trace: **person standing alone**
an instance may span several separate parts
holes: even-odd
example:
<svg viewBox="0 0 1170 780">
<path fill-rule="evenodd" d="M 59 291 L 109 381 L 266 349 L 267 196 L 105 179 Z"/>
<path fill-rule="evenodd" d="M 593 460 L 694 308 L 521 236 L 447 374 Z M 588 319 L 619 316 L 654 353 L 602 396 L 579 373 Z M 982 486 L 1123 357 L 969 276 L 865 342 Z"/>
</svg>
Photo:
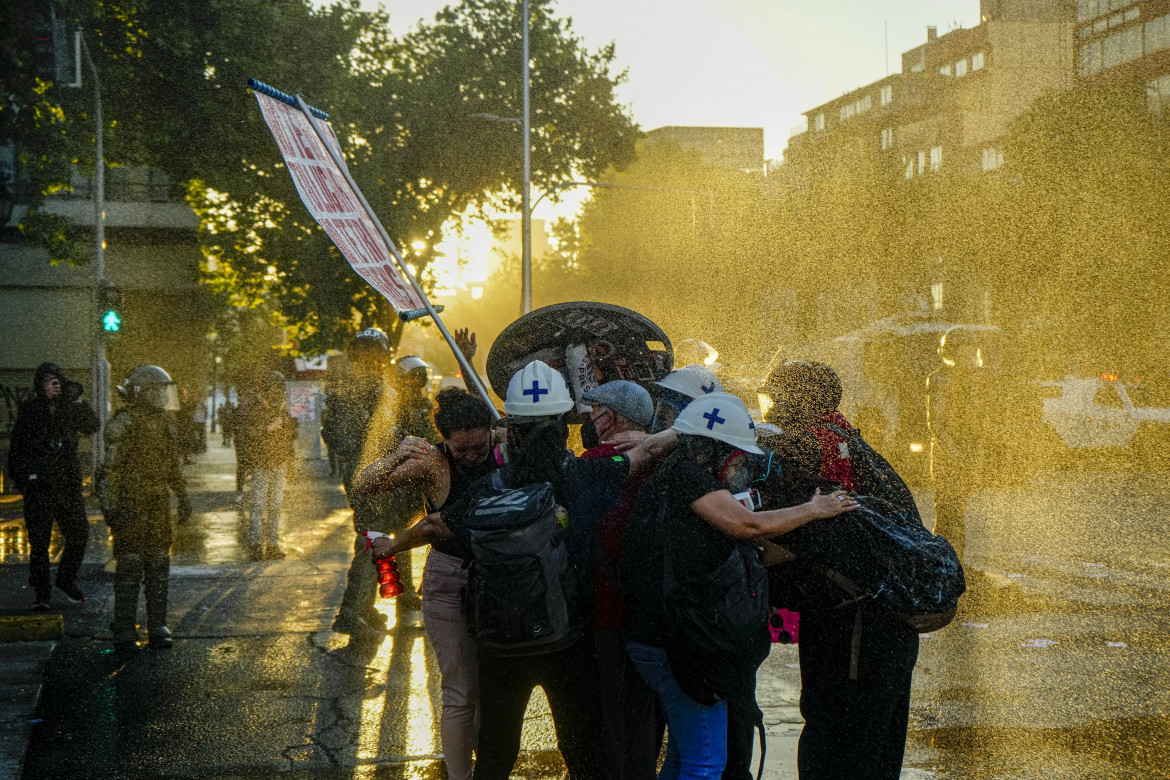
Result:
<svg viewBox="0 0 1170 780">
<path fill-rule="evenodd" d="M 53 522 L 57 523 L 66 544 L 57 572 L 56 587 L 76 604 L 87 599 L 76 583 L 89 537 L 89 527 L 82 490 L 78 448 L 80 436 L 93 434 L 100 428 L 100 421 L 92 408 L 82 400 L 83 389 L 79 383 L 67 379 L 58 364 L 45 362 L 34 373 L 34 396 L 20 407 L 12 434 L 8 468 L 24 498 L 25 522 L 30 544 L 29 583 L 35 591 L 33 611 L 48 611 L 51 593 L 49 548 Z"/>
<path fill-rule="evenodd" d="M 252 473 L 247 540 L 248 553 L 251 560 L 280 559 L 286 557 L 279 545 L 280 521 L 289 465 L 293 458 L 297 423 L 288 412 L 283 374 L 274 370 L 268 374 L 261 383 L 256 402 L 247 408 L 243 424 L 250 444 Z"/>
<path fill-rule="evenodd" d="M 178 500 L 178 522 L 188 521 L 192 513 L 181 468 L 185 452 L 180 436 L 167 413 L 178 410 L 178 393 L 168 373 L 156 365 L 140 365 L 129 372 L 117 390 L 128 406 L 117 412 L 107 427 L 105 439 L 106 452 L 98 484 L 106 522 L 112 532 L 115 566 L 113 631 L 115 651 L 124 652 L 138 650 L 137 617 L 139 589 L 144 591 L 150 646 L 156 650 L 171 647 L 171 634 L 166 625 L 172 528 L 171 494 Z"/>
</svg>

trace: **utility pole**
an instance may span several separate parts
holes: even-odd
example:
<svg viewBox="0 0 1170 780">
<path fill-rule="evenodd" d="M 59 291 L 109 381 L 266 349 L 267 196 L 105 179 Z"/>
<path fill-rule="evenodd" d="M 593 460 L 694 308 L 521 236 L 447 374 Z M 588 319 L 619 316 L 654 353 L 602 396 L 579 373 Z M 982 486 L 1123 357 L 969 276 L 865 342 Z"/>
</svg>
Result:
<svg viewBox="0 0 1170 780">
<path fill-rule="evenodd" d="M 532 282 L 530 185 L 531 180 L 530 107 L 529 23 L 529 0 L 522 0 L 522 23 L 523 27 L 522 40 L 522 124 L 523 162 L 522 205 L 522 297 L 521 314 L 528 314 L 532 309 Z"/>
</svg>

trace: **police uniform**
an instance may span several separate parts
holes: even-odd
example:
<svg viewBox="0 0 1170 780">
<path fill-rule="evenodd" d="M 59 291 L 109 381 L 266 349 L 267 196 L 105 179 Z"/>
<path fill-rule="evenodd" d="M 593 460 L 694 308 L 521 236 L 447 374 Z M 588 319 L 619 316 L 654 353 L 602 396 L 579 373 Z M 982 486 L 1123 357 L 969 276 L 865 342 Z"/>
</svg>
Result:
<svg viewBox="0 0 1170 780">
<path fill-rule="evenodd" d="M 141 404 L 133 404 L 115 415 L 106 428 L 105 437 L 106 448 L 104 469 L 106 522 L 112 531 L 116 564 L 114 587 L 115 599 L 113 624 L 115 644 L 127 650 L 136 640 L 136 622 L 140 584 L 145 594 L 148 633 L 152 645 L 170 646 L 170 634 L 166 626 L 172 520 L 170 499 L 173 492 L 179 502 L 181 518 L 190 515 L 190 506 L 180 466 L 183 456 L 179 436 L 164 410 Z"/>
</svg>

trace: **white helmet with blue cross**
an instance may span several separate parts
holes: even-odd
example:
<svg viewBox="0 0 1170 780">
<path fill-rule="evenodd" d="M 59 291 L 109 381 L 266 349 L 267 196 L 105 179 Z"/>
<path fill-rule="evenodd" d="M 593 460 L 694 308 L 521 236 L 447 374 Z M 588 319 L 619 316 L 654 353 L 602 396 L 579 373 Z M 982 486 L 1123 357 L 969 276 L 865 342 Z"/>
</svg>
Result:
<svg viewBox="0 0 1170 780">
<path fill-rule="evenodd" d="M 691 402 L 678 416 L 671 427 L 679 433 L 702 436 L 723 442 L 743 451 L 754 454 L 764 454 L 756 444 L 754 424 L 744 403 L 735 395 L 718 392 L 705 395 Z"/>
<path fill-rule="evenodd" d="M 714 392 L 722 392 L 723 388 L 715 374 L 705 367 L 695 364 L 690 364 L 672 371 L 661 380 L 655 383 L 658 386 L 695 399 Z"/>
<path fill-rule="evenodd" d="M 554 416 L 569 411 L 575 405 L 570 393 L 567 382 L 559 372 L 540 360 L 536 360 L 527 364 L 510 379 L 506 393 L 504 408 L 510 416 Z"/>
</svg>

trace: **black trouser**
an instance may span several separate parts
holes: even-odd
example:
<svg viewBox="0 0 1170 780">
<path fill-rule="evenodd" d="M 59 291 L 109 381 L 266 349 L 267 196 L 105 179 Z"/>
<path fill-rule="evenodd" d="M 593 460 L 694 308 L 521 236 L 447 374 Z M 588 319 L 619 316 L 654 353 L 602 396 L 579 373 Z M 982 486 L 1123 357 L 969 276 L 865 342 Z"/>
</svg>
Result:
<svg viewBox="0 0 1170 780">
<path fill-rule="evenodd" d="M 34 588 L 38 599 L 47 599 L 51 594 L 49 549 L 53 523 L 56 522 L 64 539 L 64 551 L 57 571 L 57 583 L 66 587 L 75 582 L 82 563 L 89 536 L 89 524 L 80 488 L 31 492 L 24 496 L 25 522 L 30 544 L 30 561 L 29 584 Z"/>
<path fill-rule="evenodd" d="M 801 613 L 799 646 L 802 684 L 800 707 L 805 723 L 797 751 L 800 780 L 896 780 L 900 776 L 908 722 L 911 680 L 920 642 L 917 633 L 873 607 L 863 608 L 856 680 L 849 679 L 854 636 L 856 608 Z"/>
<path fill-rule="evenodd" d="M 518 757 L 524 716 L 532 690 L 539 685 L 544 689 L 552 713 L 560 750 L 572 780 L 607 779 L 600 732 L 601 712 L 598 700 L 597 670 L 591 642 L 586 638 L 561 651 L 535 656 L 511 657 L 494 656 L 480 648 L 479 656 L 480 724 L 474 780 L 507 780 Z"/>
<path fill-rule="evenodd" d="M 169 550 L 172 540 L 172 524 L 169 493 L 161 489 L 138 497 L 126 507 L 125 517 L 113 528 L 113 552 L 117 562 L 114 579 L 114 632 L 133 633 L 135 628 L 140 588 L 145 595 L 148 628 L 152 630 L 165 625 L 167 618 L 167 606 L 169 583 Z"/>
<path fill-rule="evenodd" d="M 626 654 L 625 641 L 620 630 L 612 629 L 593 629 L 593 640 L 598 666 L 598 696 L 602 719 L 601 725 L 607 776 L 616 780 L 652 780 L 656 777 L 660 740 L 656 732 L 657 695 L 644 681 Z"/>
<path fill-rule="evenodd" d="M 753 752 L 758 736 L 757 724 L 762 723 L 762 713 L 758 706 L 755 695 L 756 685 L 756 670 L 752 669 L 750 674 L 744 674 L 737 687 L 726 699 L 728 715 L 727 746 L 727 759 L 721 780 L 750 780 L 756 776 L 752 766 Z"/>
</svg>

